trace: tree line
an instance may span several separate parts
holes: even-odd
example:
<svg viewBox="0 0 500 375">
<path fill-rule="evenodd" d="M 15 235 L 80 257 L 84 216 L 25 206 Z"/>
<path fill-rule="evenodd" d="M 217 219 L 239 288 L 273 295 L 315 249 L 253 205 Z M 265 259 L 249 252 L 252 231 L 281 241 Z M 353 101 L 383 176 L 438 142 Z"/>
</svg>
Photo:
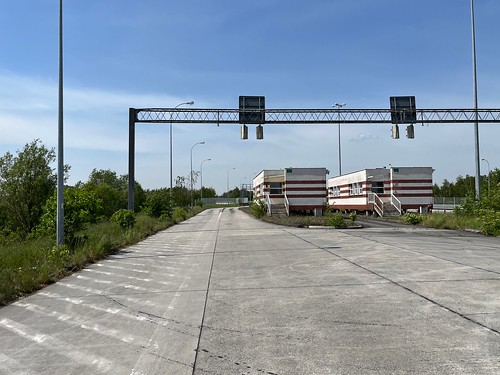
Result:
<svg viewBox="0 0 500 375">
<path fill-rule="evenodd" d="M 37 138 L 26 145 L 14 155 L 9 152 L 0 157 L 0 234 L 4 237 L 15 237 L 23 239 L 33 236 L 55 234 L 57 204 L 56 200 L 57 175 L 52 167 L 56 159 L 55 149 L 48 148 Z M 87 224 L 110 219 L 118 211 L 128 209 L 128 176 L 119 174 L 111 170 L 93 169 L 86 182 L 80 181 L 73 186 L 66 185 L 64 191 L 65 236 L 70 238 Z M 191 193 L 188 187 L 189 177 L 178 176 L 174 189 L 163 188 L 146 190 L 139 183 L 135 181 L 135 212 L 143 212 L 155 217 L 171 217 L 174 209 L 188 207 L 191 202 Z M 216 196 L 216 189 L 203 187 L 203 197 L 210 198 Z M 200 189 L 193 191 L 194 203 L 200 204 Z M 64 173 L 66 182 L 69 176 L 70 166 L 65 164 Z"/>
<path fill-rule="evenodd" d="M 40 140 L 37 139 L 26 145 L 14 155 L 8 152 L 0 158 L 0 235 L 23 238 L 33 236 L 55 234 L 56 220 L 56 194 L 57 176 L 52 166 L 56 159 L 55 151 L 44 146 Z M 128 175 L 119 175 L 111 170 L 94 169 L 85 182 L 80 181 L 73 186 L 66 186 L 64 193 L 65 235 L 71 237 L 87 224 L 110 219 L 118 211 L 127 209 L 128 191 Z M 467 197 L 464 208 L 471 212 L 481 209 L 500 211 L 500 169 L 495 169 L 486 176 L 481 176 L 481 200 L 475 200 L 475 185 L 473 176 L 459 176 L 454 183 L 444 180 L 441 185 L 434 184 L 433 189 L 434 197 Z M 165 188 L 147 190 L 135 181 L 135 212 L 143 212 L 156 218 L 171 217 L 174 209 L 189 207 L 191 202 L 191 193 L 189 189 L 189 177 L 177 176 L 173 189 Z M 203 198 L 216 198 L 216 189 L 203 187 Z M 222 197 L 241 197 L 241 191 L 237 187 L 224 193 Z M 197 189 L 192 192 L 193 201 L 200 206 L 201 190 Z M 69 175 L 70 165 L 64 167 L 66 182 Z M 198 177 L 194 172 L 194 180 Z"/>
<path fill-rule="evenodd" d="M 470 223 L 475 223 L 480 229 L 482 233 L 490 235 L 498 235 L 500 232 L 500 170 L 496 168 L 485 176 L 481 176 L 480 183 L 481 194 L 479 199 L 476 198 L 475 189 L 475 180 L 473 176 L 458 177 L 455 182 L 451 182 L 444 180 L 441 186 L 434 184 L 434 197 L 460 197 L 464 198 L 460 206 L 456 207 L 454 211 L 454 216 L 465 220 L 468 219 Z"/>
<path fill-rule="evenodd" d="M 475 195 L 475 176 L 465 175 L 467 176 L 458 176 L 455 182 L 451 182 L 445 179 L 441 185 L 434 184 L 433 189 L 433 193 L 434 197 L 466 197 Z M 495 193 L 500 187 L 500 170 L 496 167 L 494 170 L 490 171 L 488 175 L 482 175 L 480 178 L 480 187 L 482 196 L 487 196 Z"/>
</svg>

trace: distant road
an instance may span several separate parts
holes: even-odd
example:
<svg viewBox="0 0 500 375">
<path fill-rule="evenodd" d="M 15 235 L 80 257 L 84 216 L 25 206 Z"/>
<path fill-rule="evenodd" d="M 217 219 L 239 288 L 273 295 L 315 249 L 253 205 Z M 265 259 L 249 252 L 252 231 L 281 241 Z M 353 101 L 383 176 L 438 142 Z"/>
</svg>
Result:
<svg viewBox="0 0 500 375">
<path fill-rule="evenodd" d="M 355 230 L 309 229 L 278 226 L 258 221 L 235 208 L 208 210 L 181 224 L 177 225 L 7 307 L 0 309 L 0 374 L 152 374 L 195 375 L 254 374 L 259 375 L 330 374 L 500 374 L 500 239 L 452 231 L 434 230 L 409 226 L 396 227 L 375 225 Z"/>
</svg>

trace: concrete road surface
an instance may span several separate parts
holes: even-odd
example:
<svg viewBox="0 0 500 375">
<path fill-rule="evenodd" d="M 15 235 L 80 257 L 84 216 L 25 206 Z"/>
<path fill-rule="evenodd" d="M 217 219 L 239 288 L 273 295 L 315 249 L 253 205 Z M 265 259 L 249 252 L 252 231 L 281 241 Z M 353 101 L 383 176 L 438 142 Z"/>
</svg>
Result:
<svg viewBox="0 0 500 375">
<path fill-rule="evenodd" d="M 235 208 L 208 210 L 185 222 L 160 233 L 111 257 L 0 310 L 0 374 L 173 374 L 254 374 L 259 375 L 324 374 L 500 374 L 500 240 L 473 234 L 408 227 L 373 227 L 355 230 L 310 229 L 282 227 L 260 222 Z"/>
</svg>

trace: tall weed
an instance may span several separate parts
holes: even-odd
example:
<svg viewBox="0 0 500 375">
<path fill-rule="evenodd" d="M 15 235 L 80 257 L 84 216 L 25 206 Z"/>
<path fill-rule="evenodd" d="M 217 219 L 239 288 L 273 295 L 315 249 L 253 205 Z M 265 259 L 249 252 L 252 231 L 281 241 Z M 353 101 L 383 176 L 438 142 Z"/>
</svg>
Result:
<svg viewBox="0 0 500 375">
<path fill-rule="evenodd" d="M 78 232 L 76 236 L 79 240 L 70 247 L 64 246 L 60 247 L 54 246 L 55 240 L 52 236 L 40 237 L 35 237 L 25 240 L 21 240 L 17 238 L 0 238 L 0 305 L 4 305 L 21 296 L 29 294 L 38 289 L 63 277 L 73 271 L 83 268 L 88 264 L 102 259 L 110 254 L 175 224 L 172 220 L 159 219 L 143 214 L 137 214 L 134 226 L 124 231 L 119 224 L 111 222 L 104 222 L 88 226 L 85 230 Z M 183 216 L 176 219 L 182 221 L 202 211 L 202 209 L 194 209 L 189 211 L 184 211 Z"/>
</svg>

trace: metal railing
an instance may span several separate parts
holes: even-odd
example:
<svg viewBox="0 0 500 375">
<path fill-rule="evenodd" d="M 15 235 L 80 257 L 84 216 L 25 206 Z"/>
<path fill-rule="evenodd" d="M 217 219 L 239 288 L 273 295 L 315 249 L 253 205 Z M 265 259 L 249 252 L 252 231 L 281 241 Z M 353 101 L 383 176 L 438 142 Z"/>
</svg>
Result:
<svg viewBox="0 0 500 375">
<path fill-rule="evenodd" d="M 467 198 L 461 197 L 434 197 L 432 202 L 436 205 L 453 205 L 457 206 L 462 205 L 464 201 Z"/>
<path fill-rule="evenodd" d="M 397 209 L 400 214 L 402 214 L 402 204 L 400 200 L 393 194 L 391 194 L 391 204 Z"/>
<path fill-rule="evenodd" d="M 289 201 L 287 196 L 285 192 L 284 197 L 284 203 L 286 211 L 287 216 L 289 216 Z"/>
<path fill-rule="evenodd" d="M 269 194 L 265 194 L 265 200 L 267 207 L 267 212 L 270 217 L 272 214 L 272 205 L 271 201 L 270 196 Z"/>
<path fill-rule="evenodd" d="M 379 196 L 375 193 L 371 192 L 369 193 L 368 194 L 368 203 L 374 204 L 373 205 L 373 207 L 379 216 L 383 217 L 384 215 L 384 206 L 383 202 Z"/>
</svg>

